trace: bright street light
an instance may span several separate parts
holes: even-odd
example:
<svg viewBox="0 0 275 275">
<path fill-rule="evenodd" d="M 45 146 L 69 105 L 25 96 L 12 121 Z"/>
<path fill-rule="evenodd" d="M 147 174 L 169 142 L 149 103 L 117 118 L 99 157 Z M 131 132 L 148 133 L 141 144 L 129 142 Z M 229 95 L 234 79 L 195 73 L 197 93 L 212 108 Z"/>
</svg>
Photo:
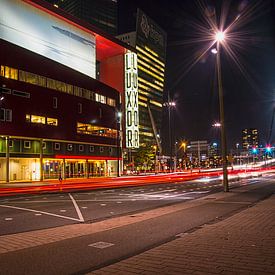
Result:
<svg viewBox="0 0 275 275">
<path fill-rule="evenodd" d="M 214 127 L 219 127 L 217 128 L 221 127 L 221 123 L 217 122 L 212 125 Z"/>
<path fill-rule="evenodd" d="M 213 54 L 217 54 L 217 49 L 216 48 L 212 48 L 211 51 Z"/>
<path fill-rule="evenodd" d="M 215 37 L 215 41 L 219 43 L 223 42 L 225 39 L 225 33 L 222 31 L 218 31 L 217 33 L 216 31 Z"/>
</svg>

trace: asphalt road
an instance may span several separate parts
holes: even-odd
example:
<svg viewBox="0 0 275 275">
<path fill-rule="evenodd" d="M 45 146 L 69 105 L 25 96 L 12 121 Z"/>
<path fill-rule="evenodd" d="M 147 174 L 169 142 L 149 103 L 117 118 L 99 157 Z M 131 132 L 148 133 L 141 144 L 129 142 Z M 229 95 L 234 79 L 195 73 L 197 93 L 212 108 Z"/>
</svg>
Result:
<svg viewBox="0 0 275 275">
<path fill-rule="evenodd" d="M 89 223 L 113 217 L 155 208 L 166 205 L 191 200 L 222 189 L 221 182 L 216 178 L 207 178 L 188 182 L 153 185 L 138 187 L 131 187 L 115 189 L 57 194 L 29 195 L 27 196 L 3 198 L 0 199 L 0 235 L 16 233 L 66 225 L 76 223 Z M 232 183 L 231 185 L 237 186 L 254 182 L 258 180 L 254 178 Z"/>
<path fill-rule="evenodd" d="M 213 201 L 207 199 L 206 203 L 149 219 L 104 231 L 96 233 L 35 247 L 2 254 L 0 260 L 1 274 L 85 274 L 98 268 L 131 256 L 176 238 L 182 233 L 187 234 L 191 231 L 207 223 L 215 221 L 218 218 L 223 218 L 236 212 L 241 210 L 275 192 L 274 179 L 270 177 L 258 179 L 251 179 L 237 183 L 243 185 L 250 184 L 254 184 L 253 189 L 247 192 L 232 192 L 232 197 L 227 197 Z M 204 188 L 205 183 L 197 182 L 198 188 L 203 188 L 206 193 L 194 193 L 199 191 L 190 185 L 186 191 L 181 185 L 176 191 L 174 186 L 169 184 L 165 189 L 159 190 L 165 186 L 160 186 L 141 188 L 133 188 L 114 191 L 110 190 L 103 192 L 96 192 L 97 199 L 105 199 L 106 204 L 111 201 L 113 208 L 112 210 L 117 211 L 113 200 L 118 196 L 123 203 L 129 202 L 126 207 L 128 212 L 132 202 L 137 203 L 145 204 L 145 197 L 158 195 L 158 199 L 154 197 L 152 201 L 156 202 L 156 200 L 163 201 L 161 198 L 170 199 L 175 202 L 173 195 L 178 195 L 177 200 L 183 201 L 188 197 L 189 201 L 192 191 L 194 195 L 202 196 L 211 192 L 211 186 Z M 108 245 L 105 249 L 101 249 L 93 245 L 102 242 Z M 85 193 L 77 194 L 72 195 L 78 195 L 82 198 L 88 194 Z M 101 209 L 97 203 L 95 210 Z M 131 201 L 134 195 L 135 201 Z M 124 201 L 121 198 L 126 197 Z M 136 198 L 142 198 L 140 201 Z M 146 207 L 152 207 L 151 204 Z M 153 208 L 159 205 L 155 204 Z M 78 204 L 81 202 L 77 199 Z M 214 193 L 211 197 L 215 197 Z"/>
</svg>

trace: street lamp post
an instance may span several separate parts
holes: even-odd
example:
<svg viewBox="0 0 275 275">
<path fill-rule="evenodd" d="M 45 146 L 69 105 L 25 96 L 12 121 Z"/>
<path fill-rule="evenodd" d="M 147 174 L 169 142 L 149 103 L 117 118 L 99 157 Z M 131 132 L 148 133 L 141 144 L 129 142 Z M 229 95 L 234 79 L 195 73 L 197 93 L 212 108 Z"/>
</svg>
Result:
<svg viewBox="0 0 275 275">
<path fill-rule="evenodd" d="M 173 147 L 171 126 L 171 108 L 173 108 L 177 105 L 176 104 L 175 102 L 170 100 L 170 97 L 168 92 L 168 101 L 164 103 L 163 102 L 163 107 L 164 106 L 168 108 L 168 119 L 169 141 L 170 156 L 170 160 L 169 171 L 172 172 L 172 157 Z"/>
<path fill-rule="evenodd" d="M 220 116 L 221 130 L 221 141 L 222 157 L 223 177 L 223 182 L 224 192 L 228 192 L 229 190 L 228 182 L 227 161 L 227 153 L 226 138 L 225 127 L 224 110 L 223 91 L 222 87 L 221 66 L 220 53 L 221 49 L 220 45 L 223 41 L 225 39 L 225 35 L 223 32 L 219 31 L 220 32 L 217 32 L 215 36 L 217 44 L 217 54 L 216 52 L 217 58 L 216 57 L 217 65 L 218 85 L 219 105 Z"/>
<path fill-rule="evenodd" d="M 122 114 L 121 111 L 117 111 L 117 177 L 120 177 L 120 160 L 121 152 L 120 154 L 121 149 L 120 142 L 120 128 L 121 118 Z"/>
</svg>

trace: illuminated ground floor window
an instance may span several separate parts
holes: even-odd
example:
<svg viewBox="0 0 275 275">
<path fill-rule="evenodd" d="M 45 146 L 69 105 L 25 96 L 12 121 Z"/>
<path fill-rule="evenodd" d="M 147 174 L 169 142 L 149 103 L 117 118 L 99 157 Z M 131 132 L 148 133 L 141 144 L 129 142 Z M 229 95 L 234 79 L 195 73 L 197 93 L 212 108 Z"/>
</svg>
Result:
<svg viewBox="0 0 275 275">
<path fill-rule="evenodd" d="M 43 167 L 41 171 L 40 164 L 40 158 L 10 158 L 9 163 L 9 178 L 10 182 L 27 181 L 35 181 L 40 180 L 42 172 L 43 174 L 43 179 L 58 179 L 61 175 L 63 179 L 72 178 L 80 178 L 112 176 L 117 176 L 117 160 L 105 160 L 67 159 L 66 160 L 60 159 L 53 159 L 43 158 Z M 0 158 L 0 181 L 6 181 L 6 158 Z"/>
</svg>

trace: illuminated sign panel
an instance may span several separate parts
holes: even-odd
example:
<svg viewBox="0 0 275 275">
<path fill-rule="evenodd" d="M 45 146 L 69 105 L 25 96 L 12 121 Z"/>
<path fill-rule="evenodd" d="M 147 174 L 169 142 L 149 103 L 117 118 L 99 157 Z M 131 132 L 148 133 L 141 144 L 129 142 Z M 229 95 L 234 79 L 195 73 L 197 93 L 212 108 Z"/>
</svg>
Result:
<svg viewBox="0 0 275 275">
<path fill-rule="evenodd" d="M 58 62 L 82 73 L 91 77 L 95 78 L 96 72 L 96 67 L 95 38 L 92 34 L 72 25 L 65 21 L 32 6 L 21 0 L 0 0 L 0 38 L 14 44 L 41 55 Z"/>
<path fill-rule="evenodd" d="M 138 83 L 137 79 L 138 75 L 137 66 L 137 54 L 130 52 L 125 54 L 125 111 L 126 133 L 126 148 L 139 148 L 139 121 L 138 100 Z"/>
</svg>

